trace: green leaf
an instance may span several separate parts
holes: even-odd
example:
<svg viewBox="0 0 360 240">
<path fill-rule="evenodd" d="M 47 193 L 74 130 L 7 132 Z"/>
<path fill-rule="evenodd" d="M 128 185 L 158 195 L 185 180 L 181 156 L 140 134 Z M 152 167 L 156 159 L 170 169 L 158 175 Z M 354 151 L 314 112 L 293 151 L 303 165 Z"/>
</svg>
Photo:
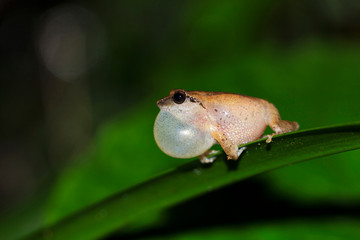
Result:
<svg viewBox="0 0 360 240">
<path fill-rule="evenodd" d="M 289 220 L 277 222 L 252 224 L 251 226 L 242 226 L 234 225 L 208 228 L 205 232 L 204 229 L 165 234 L 164 236 L 147 237 L 146 239 L 169 239 L 176 240 L 203 239 L 212 240 L 255 239 L 277 240 L 282 239 L 300 240 L 307 239 L 334 239 L 338 240 L 343 239 L 345 240 L 360 239 L 360 234 L 359 230 L 360 224 L 358 220 L 342 218 L 340 219 L 323 219 L 320 221 L 312 219 L 300 220 Z"/>
<path fill-rule="evenodd" d="M 132 222 L 142 218 L 146 213 L 163 209 L 199 195 L 243 179 L 262 173 L 299 162 L 333 154 L 360 148 L 360 124 L 355 124 L 301 131 L 274 137 L 272 143 L 266 144 L 264 140 L 260 140 L 246 144 L 247 149 L 240 157 L 238 161 L 226 161 L 223 153 L 219 155 L 217 161 L 210 165 L 203 165 L 196 160 L 158 176 L 134 187 L 119 193 L 92 206 L 53 225 L 40 230 L 26 239 L 94 239 L 118 230 L 124 229 Z"/>
</svg>

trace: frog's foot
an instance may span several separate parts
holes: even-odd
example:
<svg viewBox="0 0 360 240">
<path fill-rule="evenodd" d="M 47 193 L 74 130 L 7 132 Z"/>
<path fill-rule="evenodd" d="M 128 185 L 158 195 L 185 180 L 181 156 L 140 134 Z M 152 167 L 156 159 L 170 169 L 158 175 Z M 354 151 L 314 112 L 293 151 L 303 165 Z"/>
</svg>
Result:
<svg viewBox="0 0 360 240">
<path fill-rule="evenodd" d="M 264 138 L 268 138 L 266 140 L 267 145 L 268 144 L 272 142 L 272 138 L 275 134 L 276 136 L 276 133 L 274 133 L 264 136 Z"/>
<path fill-rule="evenodd" d="M 237 152 L 237 158 L 236 159 L 231 157 L 231 156 L 228 155 L 227 158 L 227 160 L 237 160 L 244 151 L 245 149 L 246 151 L 246 147 L 242 147 L 238 149 Z"/>
<path fill-rule="evenodd" d="M 202 164 L 206 164 L 213 163 L 215 161 L 216 157 L 211 157 L 209 158 L 205 156 L 201 157 L 199 157 L 200 161 Z"/>
<path fill-rule="evenodd" d="M 218 150 L 209 150 L 207 151 L 203 154 L 199 156 L 199 159 L 202 164 L 206 164 L 211 163 L 215 161 L 216 157 L 209 157 L 209 155 L 215 154 L 219 152 Z"/>
<path fill-rule="evenodd" d="M 245 149 L 246 151 L 246 147 L 240 147 L 242 148 L 238 149 L 238 157 L 240 157 L 240 156 L 244 151 Z"/>
</svg>

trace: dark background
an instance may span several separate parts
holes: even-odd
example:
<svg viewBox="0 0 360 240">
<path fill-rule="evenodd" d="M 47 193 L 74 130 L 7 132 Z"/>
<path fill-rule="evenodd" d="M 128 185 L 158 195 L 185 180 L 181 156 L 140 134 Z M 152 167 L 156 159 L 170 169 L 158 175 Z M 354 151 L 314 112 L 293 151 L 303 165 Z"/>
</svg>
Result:
<svg viewBox="0 0 360 240">
<path fill-rule="evenodd" d="M 155 145 L 152 134 L 152 124 L 158 112 L 155 102 L 174 88 L 193 90 L 233 92 L 267 99 L 276 105 L 284 119 L 299 121 L 301 129 L 359 121 L 360 111 L 360 2 L 355 0 L 277 1 L 268 0 L 242 1 L 156 1 L 146 0 L 124 1 L 34 1 L 4 0 L 0 2 L 0 210 L 1 217 L 0 228 L 2 233 L 13 232 L 11 226 L 22 229 L 15 234 L 23 234 L 44 223 L 53 222 L 71 212 L 148 178 L 166 169 L 180 165 L 188 161 L 167 157 Z M 224 195 L 231 198 L 235 191 L 243 191 L 251 200 L 237 199 L 255 207 L 257 199 L 274 199 L 267 209 L 285 205 L 302 205 L 290 213 L 291 219 L 302 219 L 299 213 L 304 206 L 310 205 L 308 218 L 319 211 L 318 206 L 330 206 L 321 211 L 326 218 L 336 205 L 339 211 L 334 215 L 357 220 L 360 195 L 360 174 L 359 151 L 354 151 L 282 169 L 211 194 L 206 197 L 212 207 Z M 202 211 L 197 202 L 204 202 L 201 198 L 186 204 L 170 211 L 169 215 Z M 267 224 L 273 218 L 261 214 L 255 218 L 266 225 L 258 228 L 258 222 L 248 226 L 267 237 Z M 243 226 L 233 234 L 256 234 L 234 217 L 228 223 Z M 299 226 L 289 224 L 287 228 L 268 227 L 280 235 Z M 224 230 L 219 236 L 227 236 L 232 231 Z M 222 226 L 224 222 L 217 218 L 215 226 Z M 195 222 L 191 228 L 197 229 Z"/>
</svg>

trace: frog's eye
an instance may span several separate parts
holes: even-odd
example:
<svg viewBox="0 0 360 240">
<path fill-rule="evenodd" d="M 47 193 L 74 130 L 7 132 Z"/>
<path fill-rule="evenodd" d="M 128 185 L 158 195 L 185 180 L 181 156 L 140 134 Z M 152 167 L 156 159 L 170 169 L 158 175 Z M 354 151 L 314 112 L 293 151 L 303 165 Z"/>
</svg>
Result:
<svg viewBox="0 0 360 240">
<path fill-rule="evenodd" d="M 173 101 L 178 104 L 182 104 L 185 100 L 186 98 L 186 94 L 182 91 L 177 91 L 173 96 Z"/>
</svg>

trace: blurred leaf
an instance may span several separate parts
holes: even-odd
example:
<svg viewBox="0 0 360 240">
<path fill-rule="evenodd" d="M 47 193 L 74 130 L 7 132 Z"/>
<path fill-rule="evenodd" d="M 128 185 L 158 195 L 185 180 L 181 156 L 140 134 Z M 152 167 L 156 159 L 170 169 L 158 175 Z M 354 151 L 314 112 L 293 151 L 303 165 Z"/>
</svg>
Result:
<svg viewBox="0 0 360 240">
<path fill-rule="evenodd" d="M 154 120 L 158 111 L 155 104 L 151 104 L 151 108 L 148 104 L 143 106 L 139 106 L 133 111 L 139 111 L 134 113 L 126 112 L 126 119 L 117 118 L 103 125 L 97 132 L 94 143 L 86 153 L 76 157 L 74 161 L 77 163 L 65 170 L 54 185 L 51 193 L 46 203 L 45 216 L 45 224 L 50 224 L 81 208 L 95 203 L 106 197 L 143 181 L 166 170 L 179 165 L 179 159 L 175 159 L 164 155 L 157 147 L 153 137 L 152 129 Z M 162 161 L 155 160 L 162 157 Z"/>
<path fill-rule="evenodd" d="M 345 240 L 360 239 L 360 222 L 355 220 L 349 219 L 323 220 L 313 220 L 292 220 L 284 222 L 278 222 L 267 224 L 260 224 L 248 226 L 233 226 L 209 228 L 205 230 L 203 229 L 195 231 L 182 232 L 175 234 L 167 234 L 163 237 L 157 236 L 153 238 L 146 237 L 146 239 L 171 239 L 176 240 L 185 239 L 187 240 L 192 239 L 223 240 L 230 239 L 228 240 L 237 239 L 251 239 L 260 240 L 264 239 L 269 240 L 290 239 L 294 240 L 313 239 L 328 239 Z"/>
<path fill-rule="evenodd" d="M 284 166 L 319 157 L 360 148 L 360 124 L 347 125 L 304 131 L 286 134 L 275 138 L 270 145 L 261 140 L 246 144 L 247 148 L 238 161 L 217 161 L 210 166 L 200 164 L 198 160 L 191 162 L 122 192 L 63 220 L 32 235 L 28 239 L 72 239 L 94 239 L 105 235 L 117 230 L 125 229 L 131 222 L 141 218 L 144 214 L 166 208 L 188 199 L 237 181 Z"/>
</svg>

